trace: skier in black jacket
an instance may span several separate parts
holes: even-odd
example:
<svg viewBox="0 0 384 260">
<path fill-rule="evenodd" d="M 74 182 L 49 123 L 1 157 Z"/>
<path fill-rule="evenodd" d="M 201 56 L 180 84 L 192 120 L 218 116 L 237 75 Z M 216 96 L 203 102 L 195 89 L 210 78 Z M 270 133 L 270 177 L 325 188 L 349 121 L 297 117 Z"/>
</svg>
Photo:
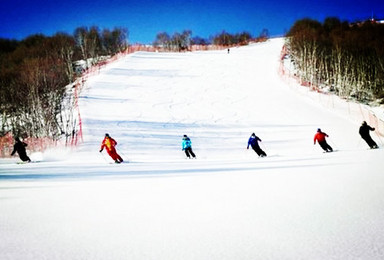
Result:
<svg viewBox="0 0 384 260">
<path fill-rule="evenodd" d="M 359 133 L 362 138 L 363 139 L 365 140 L 368 145 L 369 145 L 371 149 L 375 149 L 379 147 L 378 146 L 375 142 L 371 137 L 370 135 L 370 131 L 374 131 L 376 129 L 374 128 L 373 128 L 366 123 L 366 121 L 363 121 L 363 122 L 359 129 Z"/>
<path fill-rule="evenodd" d="M 15 139 L 16 143 L 14 144 L 14 148 L 11 154 L 12 157 L 16 152 L 17 152 L 21 160 L 25 162 L 31 162 L 30 158 L 27 155 L 25 147 L 28 145 L 24 142 L 20 141 L 20 140 L 17 136 Z"/>
</svg>

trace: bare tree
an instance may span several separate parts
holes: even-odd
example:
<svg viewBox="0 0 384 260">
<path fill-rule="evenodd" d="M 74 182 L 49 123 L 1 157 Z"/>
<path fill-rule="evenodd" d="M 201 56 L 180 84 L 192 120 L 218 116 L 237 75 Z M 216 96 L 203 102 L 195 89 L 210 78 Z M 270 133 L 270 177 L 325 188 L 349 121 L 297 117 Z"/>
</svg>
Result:
<svg viewBox="0 0 384 260">
<path fill-rule="evenodd" d="M 165 32 L 161 32 L 156 35 L 156 39 L 153 44 L 156 47 L 161 47 L 165 49 L 170 49 L 171 43 L 171 37 Z"/>
</svg>

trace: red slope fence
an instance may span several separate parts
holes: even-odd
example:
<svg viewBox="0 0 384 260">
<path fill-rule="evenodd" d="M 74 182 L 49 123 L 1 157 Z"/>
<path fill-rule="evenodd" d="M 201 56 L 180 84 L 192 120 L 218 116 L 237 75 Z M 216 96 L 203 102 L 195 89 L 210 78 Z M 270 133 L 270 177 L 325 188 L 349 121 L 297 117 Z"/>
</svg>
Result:
<svg viewBox="0 0 384 260">
<path fill-rule="evenodd" d="M 334 94 L 324 90 L 324 89 L 310 82 L 301 80 L 291 68 L 284 63 L 287 56 L 285 45 L 281 52 L 280 58 L 279 73 L 280 77 L 293 89 L 299 93 L 308 97 L 319 103 L 326 108 L 331 109 L 341 115 L 348 118 L 357 124 L 361 124 L 364 120 L 371 126 L 375 128 L 376 137 L 380 140 L 381 145 L 383 145 L 382 137 L 384 137 L 384 123 L 383 119 L 378 117 L 376 113 L 369 106 L 346 99 L 344 99 Z"/>
<path fill-rule="evenodd" d="M 86 69 L 78 79 L 73 83 L 72 92 L 72 99 L 73 108 L 71 117 L 72 122 L 71 127 L 73 128 L 67 131 L 65 140 L 54 140 L 48 137 L 41 137 L 37 138 L 31 137 L 24 138 L 22 141 L 28 144 L 27 149 L 30 151 L 43 151 L 50 147 L 61 145 L 66 146 L 75 146 L 82 142 L 83 142 L 83 131 L 82 122 L 79 104 L 79 95 L 84 87 L 89 77 L 99 74 L 101 69 L 105 67 L 109 64 L 132 52 L 142 50 L 151 51 L 143 47 L 136 47 L 134 46 L 123 52 L 117 54 L 108 59 L 98 63 Z M 9 132 L 0 138 L 0 157 L 9 157 L 13 149 L 14 141 L 14 136 Z"/>
</svg>

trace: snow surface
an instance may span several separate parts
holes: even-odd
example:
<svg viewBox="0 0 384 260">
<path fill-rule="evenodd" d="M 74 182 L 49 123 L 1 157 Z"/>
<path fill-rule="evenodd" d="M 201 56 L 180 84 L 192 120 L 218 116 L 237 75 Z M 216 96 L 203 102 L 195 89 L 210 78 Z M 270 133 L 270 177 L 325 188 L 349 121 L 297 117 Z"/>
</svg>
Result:
<svg viewBox="0 0 384 260">
<path fill-rule="evenodd" d="M 358 128 L 361 122 L 355 122 L 318 104 L 295 91 L 278 77 L 278 59 L 284 39 L 274 39 L 265 43 L 231 49 L 230 55 L 225 51 L 182 53 L 153 53 L 139 52 L 113 63 L 89 80 L 81 96 L 80 105 L 84 134 L 84 143 L 75 150 L 58 149 L 39 154 L 31 154 L 32 159 L 42 162 L 19 165 L 16 159 L 0 159 L 0 259 L 198 259 L 328 259 L 384 259 L 384 149 L 372 150 L 358 137 Z M 98 153 L 104 133 L 108 133 L 118 141 L 117 150 L 127 162 L 119 165 L 111 164 L 107 153 Z M 318 127 L 330 135 L 329 142 L 337 152 L 324 154 L 318 145 L 313 146 L 313 137 Z M 251 149 L 246 150 L 247 140 L 253 131 L 262 139 L 261 146 L 269 156 L 259 159 Z M 190 135 L 197 160 L 187 160 L 181 149 L 182 134 Z M 371 135 L 382 146 L 378 135 Z"/>
</svg>

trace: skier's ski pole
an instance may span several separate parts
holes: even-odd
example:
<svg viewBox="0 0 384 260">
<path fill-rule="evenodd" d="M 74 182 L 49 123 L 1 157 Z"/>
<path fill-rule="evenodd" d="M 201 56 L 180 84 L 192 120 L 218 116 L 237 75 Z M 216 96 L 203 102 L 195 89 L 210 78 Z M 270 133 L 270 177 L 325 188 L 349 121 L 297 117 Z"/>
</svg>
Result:
<svg viewBox="0 0 384 260">
<path fill-rule="evenodd" d="M 317 155 L 318 152 L 323 150 L 321 146 L 319 145 L 321 144 L 315 143 L 313 146 L 313 150 Z"/>
<path fill-rule="evenodd" d="M 109 163 L 102 152 L 100 152 L 100 154 L 106 163 Z"/>
<path fill-rule="evenodd" d="M 381 139 L 380 134 L 379 134 L 377 129 L 376 128 L 375 132 L 378 137 L 379 140 L 381 145 L 383 145 L 383 143 Z"/>
<path fill-rule="evenodd" d="M 127 155 L 123 152 L 121 151 L 118 152 L 123 156 L 124 161 L 129 161 L 129 159 Z"/>
<path fill-rule="evenodd" d="M 359 147 L 361 142 L 362 137 L 361 139 L 360 137 L 358 143 L 357 147 Z"/>
</svg>

